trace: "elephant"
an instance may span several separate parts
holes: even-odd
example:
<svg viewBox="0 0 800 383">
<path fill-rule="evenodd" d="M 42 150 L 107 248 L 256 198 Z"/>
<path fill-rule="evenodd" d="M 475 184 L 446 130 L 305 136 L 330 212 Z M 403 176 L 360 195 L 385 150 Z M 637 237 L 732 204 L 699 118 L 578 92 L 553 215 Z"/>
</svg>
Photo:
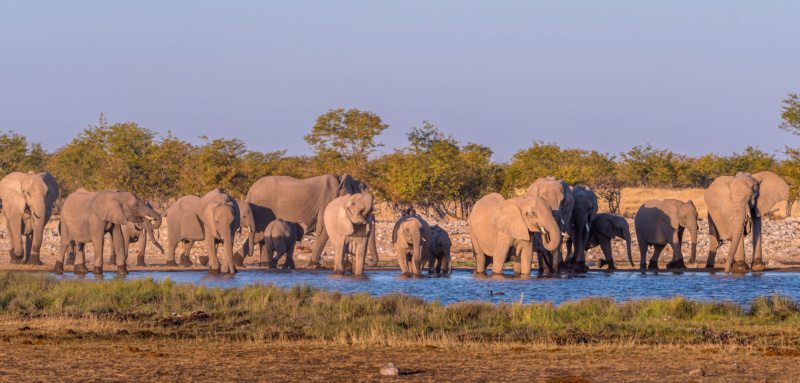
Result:
<svg viewBox="0 0 800 383">
<path fill-rule="evenodd" d="M 128 222 L 122 229 L 123 238 L 125 242 L 125 247 L 127 248 L 130 242 L 138 242 L 137 261 L 136 266 L 142 267 L 146 266 L 145 257 L 147 243 L 147 239 L 150 238 L 156 248 L 158 248 L 161 253 L 164 254 L 164 250 L 155 237 L 152 230 L 147 230 L 143 225 L 130 222 Z M 109 263 L 115 264 L 117 253 L 113 253 Z"/>
<path fill-rule="evenodd" d="M 128 254 L 127 243 L 123 236 L 123 228 L 130 222 L 144 226 L 148 230 L 154 230 L 160 227 L 162 220 L 161 215 L 147 203 L 132 193 L 115 190 L 109 190 L 98 192 L 90 192 L 83 188 L 79 188 L 65 199 L 61 211 L 60 233 L 61 239 L 54 271 L 63 273 L 63 264 L 66 251 L 73 246 L 78 246 L 78 256 L 75 260 L 74 273 L 85 274 L 88 270 L 85 265 L 85 256 L 82 250 L 85 244 L 91 242 L 95 250 L 93 265 L 95 274 L 102 274 L 104 234 L 111 232 L 113 249 L 116 254 Z M 119 256 L 115 259 L 119 275 L 127 274 L 126 257 Z"/>
<path fill-rule="evenodd" d="M 54 203 L 59 195 L 59 187 L 53 176 L 47 172 L 36 174 L 32 172 L 25 173 L 14 172 L 5 176 L 0 182 L 0 198 L 5 219 L 5 223 L 11 239 L 11 264 L 17 264 L 22 263 L 34 265 L 41 265 L 40 252 L 43 239 L 44 228 L 51 216 Z"/>
<path fill-rule="evenodd" d="M 664 200 L 651 200 L 642 205 L 638 211 L 634 221 L 635 229 L 640 250 L 640 268 L 645 269 L 646 257 L 649 245 L 654 245 L 654 253 L 647 267 L 649 269 L 658 269 L 658 259 L 661 252 L 667 244 L 671 245 L 673 252 L 673 259 L 667 264 L 666 268 L 686 268 L 681 250 L 681 246 L 684 232 L 687 229 L 691 237 L 691 253 L 689 262 L 694 264 L 696 255 L 698 226 L 698 213 L 692 201 L 685 202 L 674 199 L 666 199 Z"/>
<path fill-rule="evenodd" d="M 352 266 L 352 275 L 362 275 L 370 236 L 374 231 L 374 216 L 372 212 L 373 196 L 368 193 L 356 193 L 336 198 L 325 207 L 324 219 L 323 224 L 330 236 L 335 254 L 334 273 L 338 275 L 345 274 L 345 262 L 349 253 L 355 257 Z"/>
<path fill-rule="evenodd" d="M 422 265 L 428 260 L 429 252 L 429 246 L 431 242 L 431 229 L 425 220 L 415 214 L 401 217 L 396 223 L 393 229 L 392 236 L 392 242 L 395 248 L 398 262 L 403 274 L 421 275 L 422 271 Z"/>
<path fill-rule="evenodd" d="M 283 269 L 295 269 L 295 263 L 293 257 L 293 253 L 297 242 L 302 240 L 305 230 L 300 223 L 287 222 L 280 219 L 276 219 L 268 224 L 264 234 L 264 239 L 266 252 L 261 252 L 259 266 L 272 269 L 277 267 L 277 261 L 285 254 L 286 258 L 283 265 Z"/>
<path fill-rule="evenodd" d="M 572 237 L 572 226 L 571 222 L 574 203 L 573 195 L 570 187 L 566 182 L 555 177 L 550 176 L 545 178 L 539 178 L 527 189 L 526 196 L 530 197 L 535 196 L 543 198 L 550 207 L 552 211 L 553 218 L 557 221 L 559 227 L 560 233 L 566 234 Z M 552 271 L 555 272 L 563 265 L 561 243 L 559 242 L 554 255 L 552 250 L 538 255 L 541 257 L 549 258 L 550 262 L 554 267 Z M 543 262 L 539 262 L 539 272 L 543 271 Z"/>
<path fill-rule="evenodd" d="M 178 266 L 189 267 L 193 265 L 190 256 L 191 248 L 195 242 L 205 240 L 205 231 L 203 223 L 197 212 L 200 206 L 201 198 L 196 196 L 185 196 L 180 198 L 168 208 L 164 215 L 167 217 L 168 239 L 166 266 Z M 250 227 L 250 232 L 248 238 L 250 244 L 254 243 L 255 233 L 255 225 L 250 204 L 243 201 L 236 200 L 239 214 L 240 227 Z M 179 263 L 175 261 L 175 253 L 177 246 L 182 241 L 184 245 Z M 207 266 L 209 257 L 201 256 L 199 260 L 202 266 Z M 234 263 L 236 267 L 242 267 L 241 260 L 234 255 Z"/>
<path fill-rule="evenodd" d="M 438 274 L 443 272 L 452 275 L 451 253 L 450 253 L 452 244 L 448 233 L 443 229 L 437 225 L 430 226 L 431 234 L 431 240 L 428 246 L 428 255 L 427 259 L 428 265 L 428 274 L 433 274 L 434 272 Z"/>
<path fill-rule="evenodd" d="M 510 258 L 514 266 L 514 274 L 530 275 L 533 249 L 533 234 L 538 233 L 542 235 L 545 249 L 552 252 L 561 246 L 561 230 L 548 203 L 539 196 L 506 198 L 496 192 L 483 197 L 475 203 L 468 219 L 468 226 L 477 263 L 475 274 L 486 274 L 486 264 L 492 262 L 492 275 L 498 276 L 503 274 L 503 265 Z M 548 269 L 553 270 L 553 266 L 545 259 Z"/>
<path fill-rule="evenodd" d="M 209 274 L 233 274 L 237 272 L 233 258 L 233 249 L 234 235 L 239 229 L 241 224 L 239 206 L 236 200 L 220 189 L 216 188 L 210 191 L 200 198 L 196 213 L 202 225 L 205 245 L 209 260 Z M 220 242 L 223 246 L 223 258 L 221 263 L 217 256 L 217 246 Z"/>
<path fill-rule="evenodd" d="M 573 200 L 572 217 L 568 221 L 570 226 L 567 231 L 571 234 L 566 242 L 567 253 L 566 266 L 571 266 L 574 272 L 584 272 L 589 271 L 585 261 L 585 252 L 589 236 L 590 228 L 590 224 L 597 213 L 598 209 L 597 196 L 590 188 L 577 186 L 571 189 Z"/>
<path fill-rule="evenodd" d="M 634 266 L 632 259 L 631 244 L 631 235 L 628 222 L 625 218 L 606 213 L 599 213 L 592 220 L 590 226 L 586 250 L 600 246 L 605 258 L 599 261 L 600 269 L 607 264 L 609 270 L 616 269 L 614 263 L 611 245 L 611 240 L 615 238 L 621 238 L 625 240 L 627 245 L 627 253 L 629 261 L 632 267 Z"/>
<path fill-rule="evenodd" d="M 765 266 L 762 257 L 761 219 L 763 215 L 768 213 L 778 202 L 788 198 L 790 189 L 786 181 L 775 173 L 764 171 L 754 174 L 739 172 L 734 177 L 725 176 L 715 179 L 706 191 L 704 198 L 707 206 L 710 240 L 708 257 L 706 267 L 713 268 L 717 250 L 722 240 L 730 240 L 731 245 L 724 272 L 743 272 L 749 270 L 763 270 Z M 752 267 L 748 267 L 744 258 L 744 237 L 752 231 L 753 253 Z"/>
<path fill-rule="evenodd" d="M 246 241 L 248 248 L 254 249 L 256 232 L 256 226 L 253 214 L 252 205 L 246 201 L 242 201 L 237 199 L 236 202 L 238 206 L 240 214 L 240 221 L 241 225 L 240 228 L 247 228 L 249 231 L 247 242 Z M 244 258 L 238 253 L 234 253 L 234 263 L 236 267 L 244 267 Z"/>
<path fill-rule="evenodd" d="M 254 242 L 262 245 L 264 239 L 263 234 L 268 224 L 277 218 L 292 222 L 303 222 L 306 226 L 307 233 L 314 233 L 316 239 L 313 246 L 309 267 L 319 267 L 322 251 L 328 240 L 329 234 L 324 225 L 324 214 L 326 206 L 332 201 L 339 197 L 369 191 L 365 183 L 354 180 L 348 173 L 340 177 L 329 175 L 325 175 L 304 179 L 298 179 L 286 176 L 271 176 L 263 177 L 256 181 L 249 190 L 246 199 L 251 205 L 256 228 Z M 377 265 L 378 259 L 373 231 L 373 236 L 369 241 L 369 247 L 372 258 L 369 266 Z M 251 243 L 239 250 L 244 258 L 253 253 L 253 247 Z"/>
</svg>

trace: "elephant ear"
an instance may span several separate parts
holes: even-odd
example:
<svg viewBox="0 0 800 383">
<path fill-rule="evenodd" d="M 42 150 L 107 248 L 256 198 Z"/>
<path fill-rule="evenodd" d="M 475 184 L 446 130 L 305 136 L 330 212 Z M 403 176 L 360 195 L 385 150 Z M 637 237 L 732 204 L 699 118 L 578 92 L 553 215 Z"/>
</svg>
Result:
<svg viewBox="0 0 800 383">
<path fill-rule="evenodd" d="M 563 180 L 562 182 L 563 185 L 565 196 L 564 202 L 563 200 L 562 214 L 564 221 L 564 227 L 562 228 L 562 232 L 566 232 L 566 228 L 571 227 L 572 225 L 572 212 L 574 208 L 574 202 L 575 202 L 572 190 Z M 560 207 L 550 207 L 558 209 Z M 559 221 L 559 227 L 561 224 Z"/>
<path fill-rule="evenodd" d="M 347 211 L 355 206 L 355 200 L 352 198 L 346 198 L 341 205 L 336 207 L 334 214 L 334 224 L 337 225 L 337 229 L 342 230 L 342 232 L 345 236 L 350 235 L 354 232 L 354 225 L 350 219 Z"/>
<path fill-rule="evenodd" d="M 783 178 L 772 172 L 764 171 L 752 175 L 759 183 L 759 192 L 756 204 L 758 217 L 767 213 L 779 202 L 788 198 L 790 190 L 788 183 Z"/>
<path fill-rule="evenodd" d="M 342 196 L 347 195 L 351 195 L 357 193 L 356 181 L 354 179 L 350 174 L 345 174 L 340 177 L 339 191 L 339 195 Z"/>
<path fill-rule="evenodd" d="M 302 241 L 303 238 L 305 234 L 306 229 L 302 223 L 294 223 L 296 233 L 296 237 L 297 241 Z"/>
<path fill-rule="evenodd" d="M 123 226 L 127 224 L 128 218 L 118 198 L 117 193 L 113 192 L 100 192 L 92 200 L 91 207 L 92 213 L 104 221 L 111 222 L 118 225 Z"/>
<path fill-rule="evenodd" d="M 730 194 L 730 187 L 735 177 L 727 176 L 721 176 L 714 180 L 705 193 L 704 198 L 705 202 L 709 209 L 721 211 L 725 208 L 726 204 L 731 203 Z"/>
<path fill-rule="evenodd" d="M 402 229 L 402 224 L 410 217 L 408 216 L 404 216 L 399 219 L 396 223 L 393 229 L 392 236 L 392 244 L 397 243 L 398 234 L 401 229 Z"/>
<path fill-rule="evenodd" d="M 506 200 L 501 205 L 494 218 L 493 225 L 496 229 L 516 239 L 521 240 L 529 241 L 531 237 L 524 220 L 520 207 L 511 200 Z"/>
<path fill-rule="evenodd" d="M 610 219 L 606 216 L 602 216 L 595 220 L 591 228 L 598 233 L 599 233 L 606 237 L 611 238 L 616 237 L 617 232 L 617 228 L 614 221 Z"/>
</svg>

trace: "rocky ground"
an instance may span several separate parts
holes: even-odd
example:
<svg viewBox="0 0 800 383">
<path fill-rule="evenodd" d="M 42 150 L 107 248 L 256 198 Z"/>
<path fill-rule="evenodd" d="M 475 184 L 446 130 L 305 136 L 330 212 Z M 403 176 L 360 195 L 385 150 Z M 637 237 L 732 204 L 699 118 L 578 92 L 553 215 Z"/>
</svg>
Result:
<svg viewBox="0 0 800 383">
<path fill-rule="evenodd" d="M 800 218 L 786 218 L 779 220 L 764 219 L 763 233 L 764 237 L 763 246 L 764 261 L 770 268 L 800 266 L 800 237 L 798 233 L 800 226 Z M 459 220 L 437 220 L 428 218 L 430 225 L 437 224 L 446 230 L 450 235 L 453 246 L 451 250 L 454 262 L 474 262 L 467 222 Z M 396 259 L 391 242 L 391 237 L 394 221 L 379 221 L 377 225 L 377 237 L 379 256 L 383 265 L 390 266 L 396 265 Z M 47 265 L 53 265 L 60 238 L 57 233 L 58 217 L 47 225 L 42 253 L 42 261 Z M 708 227 L 706 219 L 701 219 L 697 251 L 698 262 L 689 268 L 704 267 L 708 251 Z M 0 268 L 9 266 L 9 258 L 10 246 L 8 234 L 4 224 L 0 224 Z M 308 260 L 314 240 L 314 236 L 306 236 L 298 246 L 294 257 L 303 264 Z M 615 262 L 619 268 L 630 267 L 627 261 L 625 241 L 616 239 L 613 244 Z M 147 263 L 156 266 L 165 264 L 165 255 L 159 253 L 152 243 L 148 243 Z M 599 247 L 587 251 L 587 259 L 589 266 L 594 268 L 603 255 Z M 155 233 L 161 245 L 166 248 L 168 232 L 165 224 Z M 205 252 L 203 243 L 194 243 L 191 257 L 197 264 L 197 258 Z M 631 233 L 633 237 L 632 252 L 635 267 L 638 267 L 639 251 L 635 233 Z M 672 249 L 668 246 L 662 253 L 660 260 L 662 266 L 672 259 Z M 332 263 L 330 242 L 323 253 L 323 259 Z M 752 243 L 749 237 L 745 243 L 748 262 L 752 254 Z M 683 251 L 687 260 L 690 249 L 688 238 L 684 238 Z M 135 255 L 138 250 L 136 244 L 130 244 L 130 259 L 135 260 Z M 93 258 L 93 248 L 87 245 L 87 261 Z M 728 243 L 722 245 L 719 254 L 727 255 Z M 239 246 L 245 241 L 243 236 L 237 239 Z M 105 252 L 107 260 L 110 249 L 107 243 Z M 724 257 L 717 257 L 717 264 L 724 262 Z M 179 245 L 176 253 L 180 254 L 183 245 Z M 633 219 L 629 219 L 629 226 L 633 228 Z M 252 257 L 245 262 L 257 262 Z"/>
</svg>

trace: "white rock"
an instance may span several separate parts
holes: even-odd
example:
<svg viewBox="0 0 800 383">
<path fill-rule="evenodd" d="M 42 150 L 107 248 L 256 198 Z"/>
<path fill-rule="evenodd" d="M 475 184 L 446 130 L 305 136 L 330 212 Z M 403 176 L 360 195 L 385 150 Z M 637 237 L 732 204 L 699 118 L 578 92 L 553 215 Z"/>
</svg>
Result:
<svg viewBox="0 0 800 383">
<path fill-rule="evenodd" d="M 388 364 L 380 369 L 380 374 L 386 376 L 394 376 L 399 375 L 399 370 L 396 366 L 394 362 L 389 362 Z"/>
<path fill-rule="evenodd" d="M 705 372 L 700 368 L 699 368 L 689 372 L 689 375 L 692 376 L 705 376 Z"/>
</svg>

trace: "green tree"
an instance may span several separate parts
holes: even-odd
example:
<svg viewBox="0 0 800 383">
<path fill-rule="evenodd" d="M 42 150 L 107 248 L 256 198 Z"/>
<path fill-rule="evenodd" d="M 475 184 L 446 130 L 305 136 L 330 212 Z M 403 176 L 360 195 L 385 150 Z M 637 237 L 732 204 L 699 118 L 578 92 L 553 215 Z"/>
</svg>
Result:
<svg viewBox="0 0 800 383">
<path fill-rule="evenodd" d="M 31 171 L 40 172 L 45 170 L 45 164 L 49 157 L 48 153 L 42 149 L 40 144 L 29 142 L 26 137 L 13 131 L 5 132 L 0 131 L 0 178 L 12 172 L 26 172 Z"/>
<path fill-rule="evenodd" d="M 356 109 L 332 109 L 318 117 L 312 131 L 303 138 L 311 146 L 318 160 L 327 172 L 334 173 L 348 172 L 358 178 L 366 173 L 370 155 L 382 144 L 375 140 L 389 125 L 383 123 L 378 115 L 370 111 L 363 111 Z"/>
<path fill-rule="evenodd" d="M 795 93 L 789 93 L 787 97 L 782 100 L 782 110 L 781 116 L 782 122 L 778 127 L 795 135 L 800 135 L 800 96 Z"/>
</svg>

